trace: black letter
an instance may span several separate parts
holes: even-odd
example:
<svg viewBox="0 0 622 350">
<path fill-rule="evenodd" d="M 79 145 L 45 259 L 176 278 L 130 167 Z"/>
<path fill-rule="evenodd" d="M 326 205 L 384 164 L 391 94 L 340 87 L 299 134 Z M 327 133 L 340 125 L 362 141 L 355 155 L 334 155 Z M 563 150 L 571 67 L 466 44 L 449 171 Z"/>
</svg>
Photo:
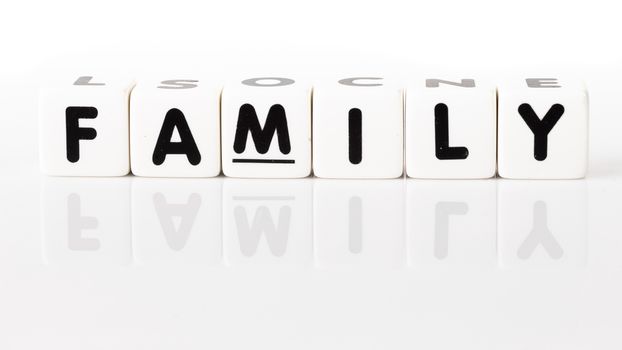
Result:
<svg viewBox="0 0 622 350">
<path fill-rule="evenodd" d="M 362 157 L 362 113 L 360 109 L 356 108 L 352 108 L 349 112 L 348 127 L 349 125 L 349 159 L 352 164 L 360 164 Z"/>
<path fill-rule="evenodd" d="M 249 104 L 243 104 L 240 108 L 233 148 L 235 152 L 239 154 L 244 152 L 246 146 L 248 134 L 250 131 L 256 149 L 260 154 L 264 154 L 268 152 L 274 133 L 276 132 L 280 151 L 284 154 L 289 154 L 291 148 L 285 111 L 282 105 L 278 104 L 271 106 L 265 122 L 264 128 L 262 129 L 253 106 Z"/>
<path fill-rule="evenodd" d="M 563 114 L 565 110 L 563 106 L 559 104 L 554 104 L 542 119 L 541 121 L 530 105 L 526 103 L 524 103 L 519 106 L 518 111 L 521 116 L 533 133 L 534 135 L 534 156 L 536 160 L 541 161 L 545 160 L 547 157 L 547 151 L 548 135 L 552 129 L 556 124 Z"/>
<path fill-rule="evenodd" d="M 440 160 L 465 159 L 467 158 L 469 153 L 467 147 L 450 147 L 449 144 L 448 115 L 448 106 L 442 103 L 440 103 L 435 106 L 435 130 L 436 152 L 436 157 Z"/>
<path fill-rule="evenodd" d="M 67 157 L 68 161 L 74 163 L 78 161 L 80 157 L 79 146 L 79 139 L 88 140 L 93 140 L 97 135 L 95 128 L 79 128 L 79 118 L 89 119 L 93 119 L 97 117 L 98 113 L 97 109 L 94 107 L 77 107 L 73 106 L 66 108 L 66 139 Z"/>
<path fill-rule="evenodd" d="M 201 160 L 201 156 L 184 115 L 179 109 L 173 108 L 167 112 L 153 153 L 152 160 L 155 165 L 159 165 L 163 164 L 167 154 L 185 154 L 190 164 L 195 165 L 199 164 Z M 175 128 L 178 130 L 181 142 L 172 142 L 170 141 Z"/>
</svg>

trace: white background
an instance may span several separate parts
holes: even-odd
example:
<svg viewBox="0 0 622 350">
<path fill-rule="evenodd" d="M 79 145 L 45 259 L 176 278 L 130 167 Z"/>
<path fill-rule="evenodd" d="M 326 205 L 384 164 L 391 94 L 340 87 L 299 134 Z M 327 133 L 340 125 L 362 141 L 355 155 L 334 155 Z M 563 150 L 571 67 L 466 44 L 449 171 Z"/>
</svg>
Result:
<svg viewBox="0 0 622 350">
<path fill-rule="evenodd" d="M 3 1 L 0 7 L 0 339 L 1 349 L 200 349 L 211 348 L 234 349 L 415 349 L 619 349 L 622 345 L 622 253 L 622 224 L 619 219 L 622 190 L 621 86 L 622 72 L 621 12 L 615 1 L 312 1 L 306 2 L 284 1 L 108 1 L 76 1 Z M 91 183 L 56 185 L 39 175 L 37 164 L 36 94 L 38 81 L 62 63 L 138 75 L 153 72 L 217 72 L 220 77 L 257 73 L 287 72 L 309 76 L 346 72 L 386 72 L 406 80 L 414 73 L 470 72 L 497 79 L 532 71 L 549 75 L 568 74 L 586 79 L 591 96 L 590 169 L 587 180 L 533 184 L 494 180 L 476 184 L 401 181 L 395 196 L 394 206 L 411 218 L 416 216 L 409 208 L 428 205 L 418 201 L 417 193 L 426 193 L 425 199 L 461 197 L 483 223 L 469 222 L 450 228 L 475 239 L 451 236 L 449 259 L 441 261 L 426 253 L 426 222 L 415 233 L 389 223 L 378 225 L 396 211 L 372 218 L 371 253 L 354 259 L 336 248 L 347 246 L 324 232 L 313 232 L 313 245 L 302 238 L 281 267 L 264 245 L 258 260 L 245 261 L 225 231 L 223 256 L 207 265 L 195 264 L 197 248 L 180 254 L 178 264 L 167 264 L 170 251 L 164 248 L 161 261 L 156 249 L 151 250 L 120 231 L 109 232 L 116 243 L 98 263 L 98 255 L 73 257 L 46 227 L 45 217 L 63 217 L 40 203 L 51 193 L 94 187 Z M 524 238 L 516 235 L 528 229 L 530 211 L 517 208 L 531 193 L 541 191 L 550 209 L 549 224 L 561 223 L 562 232 L 551 229 L 565 251 L 564 259 L 551 261 L 543 252 L 523 265 L 512 252 Z M 342 193 L 319 181 L 307 180 L 292 185 L 305 210 L 299 222 L 312 222 L 311 205 L 353 195 L 377 199 L 372 183 L 347 183 Z M 123 179 L 105 184 L 130 199 L 138 179 Z M 223 178 L 223 198 L 240 184 Z M 472 199 L 472 186 L 480 186 L 487 195 Z M 140 260 L 141 251 L 150 251 L 151 264 Z M 229 209 L 223 199 L 223 219 Z M 482 227 L 497 227 L 492 233 Z"/>
</svg>

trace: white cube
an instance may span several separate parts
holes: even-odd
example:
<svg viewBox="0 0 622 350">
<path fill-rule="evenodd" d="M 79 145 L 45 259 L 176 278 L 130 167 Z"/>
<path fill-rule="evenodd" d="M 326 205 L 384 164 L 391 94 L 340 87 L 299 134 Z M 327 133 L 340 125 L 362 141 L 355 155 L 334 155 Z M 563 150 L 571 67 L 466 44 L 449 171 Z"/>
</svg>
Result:
<svg viewBox="0 0 622 350">
<path fill-rule="evenodd" d="M 403 102 L 401 89 L 379 77 L 355 77 L 325 81 L 315 84 L 313 94 L 313 171 L 316 176 L 324 178 L 396 178 L 403 174 Z"/>
<path fill-rule="evenodd" d="M 288 78 L 272 77 L 242 79 L 226 85 L 222 94 L 222 165 L 224 174 L 231 177 L 268 178 L 299 178 L 309 176 L 311 168 L 311 85 Z"/>
<path fill-rule="evenodd" d="M 406 89 L 406 116 L 405 120 L 406 136 L 406 172 L 409 177 L 418 178 L 451 178 L 456 179 L 489 178 L 495 176 L 496 166 L 496 96 L 494 87 L 478 80 L 465 78 L 444 80 L 438 79 L 420 79 Z"/>
<path fill-rule="evenodd" d="M 70 76 L 41 86 L 39 100 L 40 166 L 43 172 L 49 175 L 72 176 L 123 176 L 129 172 L 128 102 L 132 85 L 131 81 L 110 76 Z"/>
<path fill-rule="evenodd" d="M 586 175 L 588 160 L 588 116 L 589 112 L 587 91 L 581 82 L 551 78 L 529 78 L 527 79 L 516 79 L 500 86 L 498 92 L 498 167 L 499 175 L 506 178 L 525 179 L 567 179 L 582 178 Z"/>
<path fill-rule="evenodd" d="M 140 176 L 169 177 L 212 177 L 220 174 L 220 98 L 221 88 L 219 84 L 211 82 L 207 79 L 196 79 L 163 79 L 139 81 L 131 93 L 130 121 L 131 169 L 133 174 Z"/>
</svg>

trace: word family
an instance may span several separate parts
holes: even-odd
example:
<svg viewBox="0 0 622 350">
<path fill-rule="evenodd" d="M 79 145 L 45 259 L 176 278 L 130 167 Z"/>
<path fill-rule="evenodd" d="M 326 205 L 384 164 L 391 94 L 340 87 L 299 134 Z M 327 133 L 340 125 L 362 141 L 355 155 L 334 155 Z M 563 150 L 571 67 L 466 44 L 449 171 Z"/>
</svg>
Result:
<svg viewBox="0 0 622 350">
<path fill-rule="evenodd" d="M 220 85 L 205 79 L 178 79 L 174 77 L 134 82 L 95 76 L 78 76 L 40 88 L 40 160 L 43 173 L 62 176 L 123 176 L 131 172 L 137 176 L 160 177 L 213 177 L 219 175 L 254 178 L 302 178 L 313 174 L 322 178 L 397 178 L 405 174 L 413 178 L 490 178 L 498 173 L 501 177 L 523 179 L 568 179 L 584 177 L 587 171 L 588 145 L 588 93 L 581 83 L 554 78 L 524 78 L 495 87 L 470 78 L 413 80 L 405 89 L 380 77 L 341 77 L 312 84 L 288 77 L 257 77 Z"/>
</svg>

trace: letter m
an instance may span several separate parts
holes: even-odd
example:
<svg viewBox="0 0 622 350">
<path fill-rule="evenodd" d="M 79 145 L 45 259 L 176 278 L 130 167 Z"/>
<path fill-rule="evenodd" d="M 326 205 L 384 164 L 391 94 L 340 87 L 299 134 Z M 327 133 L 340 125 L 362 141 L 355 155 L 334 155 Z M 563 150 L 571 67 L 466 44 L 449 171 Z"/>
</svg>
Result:
<svg viewBox="0 0 622 350">
<path fill-rule="evenodd" d="M 281 153 L 288 154 L 291 150 L 287 121 L 285 111 L 282 105 L 278 104 L 272 105 L 270 108 L 262 129 L 255 110 L 253 106 L 249 104 L 245 104 L 240 107 L 234 142 L 234 151 L 239 154 L 244 152 L 246 147 L 248 134 L 250 133 L 258 153 L 263 154 L 267 153 L 275 133 L 277 134 L 279 149 Z"/>
</svg>

